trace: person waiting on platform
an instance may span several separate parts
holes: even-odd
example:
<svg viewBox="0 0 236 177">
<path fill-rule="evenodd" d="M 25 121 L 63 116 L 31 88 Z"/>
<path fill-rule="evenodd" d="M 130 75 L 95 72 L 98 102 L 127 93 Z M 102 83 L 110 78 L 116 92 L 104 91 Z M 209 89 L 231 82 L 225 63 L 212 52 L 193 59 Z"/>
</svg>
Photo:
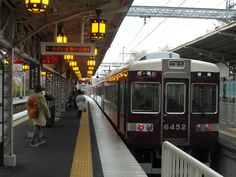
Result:
<svg viewBox="0 0 236 177">
<path fill-rule="evenodd" d="M 85 96 L 84 96 L 82 91 L 79 89 L 78 88 L 77 93 L 76 102 L 78 110 L 78 117 L 81 118 L 82 111 L 85 109 L 85 104 L 86 100 Z"/>
<path fill-rule="evenodd" d="M 43 94 L 44 88 L 43 89 L 40 85 L 36 85 L 35 88 L 34 93 L 28 98 L 27 105 L 27 109 L 29 118 L 32 119 L 34 126 L 33 130 L 33 134 L 31 140 L 29 144 L 30 147 L 37 147 L 42 144 L 46 142 L 42 138 L 42 133 L 43 135 L 42 126 L 43 128 L 46 124 L 46 116 L 47 118 L 51 118 L 51 116 L 50 111 L 45 98 Z"/>
<path fill-rule="evenodd" d="M 68 99 L 66 103 L 66 109 L 68 110 L 72 109 L 72 110 L 77 108 L 76 101 L 77 100 L 75 100 L 77 95 L 76 94 L 74 90 L 72 90 L 69 95 Z"/>
</svg>

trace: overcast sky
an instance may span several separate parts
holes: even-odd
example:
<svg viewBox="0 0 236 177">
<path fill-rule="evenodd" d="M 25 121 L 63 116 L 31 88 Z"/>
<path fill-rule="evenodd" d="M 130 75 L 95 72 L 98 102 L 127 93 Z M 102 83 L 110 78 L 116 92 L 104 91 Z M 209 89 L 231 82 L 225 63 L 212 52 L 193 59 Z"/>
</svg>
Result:
<svg viewBox="0 0 236 177">
<path fill-rule="evenodd" d="M 122 57 L 123 47 L 125 53 L 144 51 L 151 52 L 156 52 L 162 50 L 166 45 L 171 49 L 194 39 L 205 34 L 211 30 L 213 30 L 219 23 L 215 20 L 186 19 L 174 18 L 151 18 L 147 19 L 146 25 L 144 25 L 144 19 L 137 17 L 126 17 L 122 23 L 119 30 L 116 35 L 116 36 L 103 61 L 103 63 L 120 62 L 122 61 Z M 188 7 L 211 8 L 225 8 L 226 5 L 225 0 L 134 0 L 133 5 L 156 6 L 168 6 L 177 7 L 181 5 L 181 7 Z"/>
</svg>

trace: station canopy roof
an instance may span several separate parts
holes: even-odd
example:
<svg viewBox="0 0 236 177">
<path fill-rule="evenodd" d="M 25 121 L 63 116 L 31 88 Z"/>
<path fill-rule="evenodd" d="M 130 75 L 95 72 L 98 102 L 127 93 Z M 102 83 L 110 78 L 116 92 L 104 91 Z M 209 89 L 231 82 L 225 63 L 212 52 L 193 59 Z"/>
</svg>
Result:
<svg viewBox="0 0 236 177">
<path fill-rule="evenodd" d="M 231 23 L 219 28 L 217 28 L 213 31 L 192 41 L 188 42 L 173 49 L 170 51 L 180 54 L 181 58 L 189 58 L 194 59 L 211 62 L 214 63 L 222 63 L 229 67 L 235 66 L 236 62 L 236 22 L 231 22 Z"/>
</svg>

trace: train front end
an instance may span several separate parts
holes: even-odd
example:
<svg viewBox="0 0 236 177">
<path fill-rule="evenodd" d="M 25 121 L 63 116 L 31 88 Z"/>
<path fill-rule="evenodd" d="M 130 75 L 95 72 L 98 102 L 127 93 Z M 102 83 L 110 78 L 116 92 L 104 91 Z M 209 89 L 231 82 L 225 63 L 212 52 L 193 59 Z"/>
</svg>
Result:
<svg viewBox="0 0 236 177">
<path fill-rule="evenodd" d="M 190 152 L 193 152 L 193 155 L 199 154 L 205 158 L 211 149 L 215 147 L 218 141 L 219 101 L 219 70 L 217 66 L 211 63 L 186 59 L 159 59 L 161 60 L 141 61 L 137 62 L 129 68 L 128 82 L 129 86 L 129 93 L 128 97 L 129 101 L 128 107 L 130 108 L 127 114 L 127 128 L 126 139 L 128 143 L 134 150 L 137 155 L 145 159 L 152 158 L 153 155 L 158 156 L 163 141 L 168 141 Z M 198 152 L 204 152 L 203 154 Z"/>
</svg>

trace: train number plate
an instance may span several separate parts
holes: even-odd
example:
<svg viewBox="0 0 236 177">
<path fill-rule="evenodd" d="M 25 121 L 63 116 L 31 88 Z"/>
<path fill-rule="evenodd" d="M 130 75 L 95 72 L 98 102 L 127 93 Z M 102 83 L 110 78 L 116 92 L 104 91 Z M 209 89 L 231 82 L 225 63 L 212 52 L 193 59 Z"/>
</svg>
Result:
<svg viewBox="0 0 236 177">
<path fill-rule="evenodd" d="M 186 131 L 187 129 L 187 128 L 186 124 L 164 124 L 164 127 L 163 127 L 165 131 L 173 130 L 178 131 Z"/>
</svg>

